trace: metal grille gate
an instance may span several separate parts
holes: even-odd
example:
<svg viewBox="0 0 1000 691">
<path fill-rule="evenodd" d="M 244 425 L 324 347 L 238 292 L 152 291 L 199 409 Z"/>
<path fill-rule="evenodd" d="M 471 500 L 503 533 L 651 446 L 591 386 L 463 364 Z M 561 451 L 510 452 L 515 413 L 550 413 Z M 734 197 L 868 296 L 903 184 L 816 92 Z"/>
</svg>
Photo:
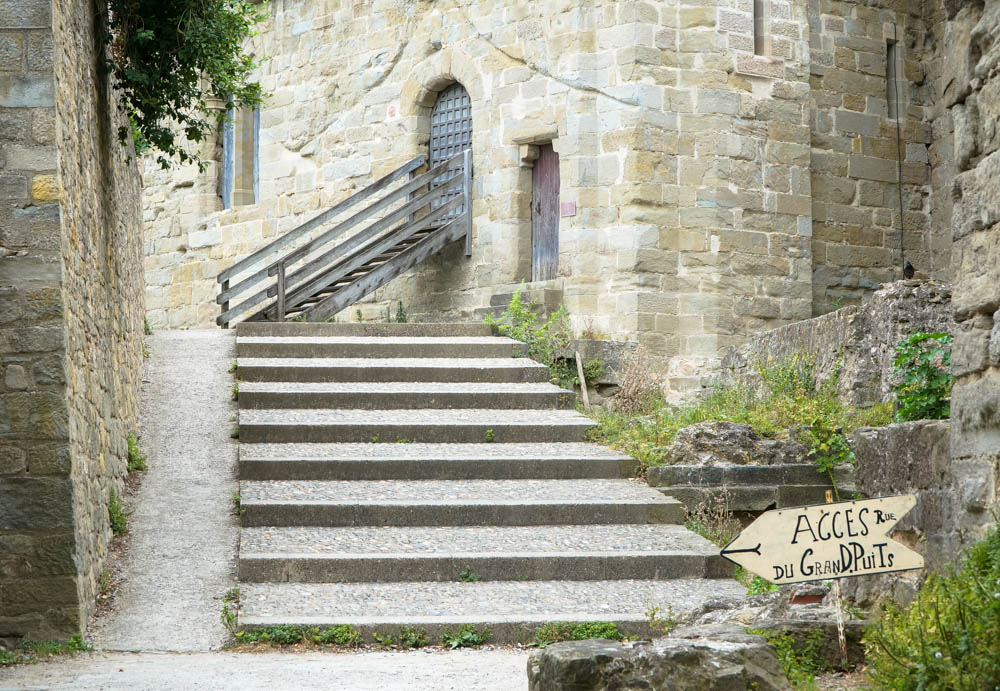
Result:
<svg viewBox="0 0 1000 691">
<path fill-rule="evenodd" d="M 471 100 L 467 90 L 458 82 L 452 84 L 439 93 L 431 114 L 431 133 L 429 145 L 429 165 L 432 169 L 436 165 L 471 147 L 472 135 Z M 456 174 L 464 172 L 464 166 L 460 166 L 436 178 L 432 184 L 432 188 L 442 184 Z M 438 222 L 440 226 L 464 212 L 464 205 L 449 212 Z M 439 206 L 462 192 L 456 188 L 432 204 L 432 208 Z"/>
</svg>

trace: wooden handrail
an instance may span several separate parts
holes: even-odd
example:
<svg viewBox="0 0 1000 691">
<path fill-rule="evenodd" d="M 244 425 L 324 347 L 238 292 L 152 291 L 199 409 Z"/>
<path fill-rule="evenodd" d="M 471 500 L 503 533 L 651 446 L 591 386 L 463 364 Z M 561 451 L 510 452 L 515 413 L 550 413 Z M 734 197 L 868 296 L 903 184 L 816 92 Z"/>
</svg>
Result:
<svg viewBox="0 0 1000 691">
<path fill-rule="evenodd" d="M 440 243 L 464 230 L 466 256 L 471 252 L 472 194 L 471 150 L 467 149 L 423 173 L 414 173 L 424 162 L 424 156 L 417 157 L 326 211 L 321 213 L 220 273 L 217 278 L 223 289 L 216 299 L 223 309 L 216 321 L 225 328 L 231 320 L 273 298 L 277 298 L 252 315 L 251 319 L 272 318 L 282 322 L 289 312 L 316 313 L 315 307 L 323 304 L 324 312 L 378 280 L 391 280 L 398 272 L 378 270 L 387 258 L 406 255 L 408 262 L 423 261 L 429 254 L 418 257 L 405 249 L 415 241 L 426 252 L 440 247 Z M 303 235 L 331 220 L 339 213 L 366 199 L 370 204 L 316 237 L 273 257 Z M 230 303 L 233 298 L 252 290 L 262 283 L 266 284 L 234 307 Z M 401 202 L 398 206 L 357 232 L 351 232 L 375 217 L 377 213 Z M 339 238 L 345 238 L 330 249 L 309 260 L 309 255 Z M 464 164 L 464 171 L 440 183 L 435 180 Z M 234 285 L 230 279 L 260 266 Z M 389 185 L 405 176 L 407 181 L 387 192 Z M 394 267 L 404 265 L 389 258 Z M 463 213 L 449 217 L 461 208 Z M 340 290 L 350 285 L 351 291 Z M 423 208 L 429 211 L 418 216 Z M 424 239 L 437 238 L 429 243 Z"/>
<path fill-rule="evenodd" d="M 391 183 L 415 170 L 425 163 L 425 157 L 421 155 L 412 159 L 400 167 L 327 210 L 285 234 L 279 238 L 218 274 L 217 281 L 222 283 L 253 266 L 266 256 L 283 248 L 307 232 L 329 220 L 345 210 L 371 196 Z"/>
</svg>

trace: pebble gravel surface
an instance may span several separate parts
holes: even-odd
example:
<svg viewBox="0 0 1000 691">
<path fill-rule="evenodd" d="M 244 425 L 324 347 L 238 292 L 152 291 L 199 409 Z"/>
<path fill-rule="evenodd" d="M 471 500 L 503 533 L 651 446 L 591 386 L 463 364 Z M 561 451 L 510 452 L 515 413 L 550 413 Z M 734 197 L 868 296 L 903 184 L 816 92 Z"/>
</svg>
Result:
<svg viewBox="0 0 1000 691">
<path fill-rule="evenodd" d="M 510 459 L 514 460 L 535 459 L 628 459 L 624 455 L 606 447 L 587 443 L 506 443 L 502 444 L 434 443 L 315 443 L 243 443 L 240 448 L 240 458 L 245 459 L 350 459 L 368 458 L 377 459 L 447 460 Z"/>
</svg>

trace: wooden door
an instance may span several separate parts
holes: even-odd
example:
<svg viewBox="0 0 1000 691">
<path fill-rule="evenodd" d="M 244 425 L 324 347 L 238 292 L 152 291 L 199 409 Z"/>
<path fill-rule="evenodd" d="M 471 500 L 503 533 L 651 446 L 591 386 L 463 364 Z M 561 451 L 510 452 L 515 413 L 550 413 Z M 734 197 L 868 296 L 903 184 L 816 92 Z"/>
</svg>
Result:
<svg viewBox="0 0 1000 691">
<path fill-rule="evenodd" d="M 558 239 L 560 210 L 559 191 L 560 186 L 559 167 L 559 157 L 550 143 L 539 147 L 539 155 L 534 165 L 532 175 L 532 200 L 531 211 L 532 233 L 532 281 L 548 280 L 556 277 L 558 264 Z"/>
</svg>

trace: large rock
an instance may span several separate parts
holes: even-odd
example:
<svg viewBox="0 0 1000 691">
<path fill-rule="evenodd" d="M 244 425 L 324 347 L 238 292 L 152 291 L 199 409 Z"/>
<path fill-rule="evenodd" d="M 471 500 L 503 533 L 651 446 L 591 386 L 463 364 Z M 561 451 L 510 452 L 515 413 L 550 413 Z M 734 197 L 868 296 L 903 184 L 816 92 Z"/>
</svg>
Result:
<svg viewBox="0 0 1000 691">
<path fill-rule="evenodd" d="M 691 425 L 680 431 L 674 441 L 666 449 L 664 462 L 669 465 L 768 465 L 808 463 L 808 447 L 792 439 L 784 440 L 763 439 L 756 434 L 749 425 L 727 422 L 706 422 Z"/>
<path fill-rule="evenodd" d="M 753 689 L 761 691 L 791 688 L 772 649 L 762 637 L 744 633 L 741 628 L 733 626 L 711 626 L 682 628 L 669 637 L 651 642 L 626 643 L 598 640 L 558 643 L 532 653 L 527 664 L 530 691 L 624 691 L 630 689 L 660 689 L 699 691 Z"/>
</svg>

